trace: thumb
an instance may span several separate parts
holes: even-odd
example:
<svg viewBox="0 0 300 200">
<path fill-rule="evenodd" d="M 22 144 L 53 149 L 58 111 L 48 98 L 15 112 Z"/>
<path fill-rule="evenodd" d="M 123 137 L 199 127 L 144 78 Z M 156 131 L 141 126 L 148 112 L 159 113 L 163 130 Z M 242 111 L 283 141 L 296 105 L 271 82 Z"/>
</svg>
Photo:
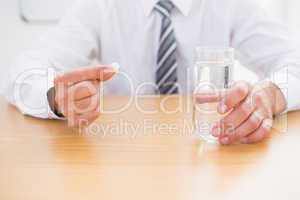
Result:
<svg viewBox="0 0 300 200">
<path fill-rule="evenodd" d="M 101 65 L 93 67 L 85 67 L 78 69 L 72 71 L 64 74 L 62 76 L 58 76 L 55 80 L 55 84 L 62 83 L 66 85 L 73 85 L 79 82 L 86 81 L 96 81 L 103 82 L 109 80 L 117 73 L 119 69 L 119 65 L 117 64 L 113 64 L 111 65 Z"/>
</svg>

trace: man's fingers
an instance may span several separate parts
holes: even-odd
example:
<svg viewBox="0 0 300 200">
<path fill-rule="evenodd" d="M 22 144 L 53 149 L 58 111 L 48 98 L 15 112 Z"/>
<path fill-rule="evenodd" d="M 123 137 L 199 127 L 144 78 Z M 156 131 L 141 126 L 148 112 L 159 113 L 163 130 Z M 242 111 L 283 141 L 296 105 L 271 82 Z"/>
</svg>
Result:
<svg viewBox="0 0 300 200">
<path fill-rule="evenodd" d="M 99 92 L 99 82 L 97 81 L 84 81 L 69 87 L 61 86 L 57 87 L 56 92 L 57 90 L 55 97 L 55 101 L 57 105 L 59 110 L 64 116 L 68 116 L 70 111 L 71 110 L 72 110 L 74 106 L 74 102 L 94 96 L 98 94 Z"/>
<path fill-rule="evenodd" d="M 250 85 L 247 83 L 243 81 L 239 81 L 241 82 L 238 82 L 231 88 L 225 91 L 222 95 L 223 96 L 221 101 L 218 107 L 218 112 L 222 114 L 224 114 L 229 111 L 233 108 L 235 107 L 247 98 L 248 95 L 250 91 Z"/>
<path fill-rule="evenodd" d="M 77 69 L 71 72 L 69 72 L 61 76 L 59 76 L 54 80 L 55 84 L 62 84 L 67 85 L 69 86 L 79 82 L 90 80 L 94 80 L 102 82 L 102 81 L 106 81 L 110 79 L 115 75 L 116 71 L 116 69 L 112 66 L 107 66 L 98 66 L 89 68 L 85 68 Z"/>
<path fill-rule="evenodd" d="M 223 137 L 228 136 L 234 133 L 235 129 L 238 127 L 249 118 L 250 115 L 254 112 L 255 108 L 250 105 L 249 101 L 245 101 L 237 107 L 232 110 L 228 115 L 223 118 L 219 124 L 219 127 L 214 128 L 213 131 L 213 135 Z M 221 135 L 217 135 L 217 133 L 215 133 L 220 127 L 221 129 Z"/>
<path fill-rule="evenodd" d="M 98 81 L 84 81 L 69 87 L 68 92 L 68 98 L 71 100 L 80 100 L 85 98 L 90 97 L 97 94 L 99 92 L 100 82 Z"/>
<path fill-rule="evenodd" d="M 196 94 L 194 98 L 195 98 L 195 102 L 199 104 L 210 103 L 216 102 L 220 101 L 220 96 L 219 94 L 209 93 L 202 93 L 204 94 L 198 93 L 200 94 Z"/>
<path fill-rule="evenodd" d="M 236 83 L 233 87 L 224 91 L 216 91 L 212 90 L 208 92 L 206 91 L 195 94 L 195 97 L 196 103 L 202 104 L 205 103 L 210 103 L 215 102 L 222 101 L 220 104 L 218 109 L 221 114 L 225 113 L 231 109 L 233 108 L 247 97 L 249 93 L 250 89 L 250 87 L 248 83 L 241 81 Z"/>
<path fill-rule="evenodd" d="M 266 95 L 266 91 L 262 90 L 257 90 L 257 89 L 253 91 L 252 90 L 250 97 L 249 97 L 253 106 L 254 107 L 259 108 L 261 112 L 268 116 L 268 118 L 272 118 L 273 117 L 272 110 L 272 106 L 270 106 L 269 98 L 267 94 Z"/>
<path fill-rule="evenodd" d="M 60 104 L 60 110 L 65 117 L 73 117 L 73 115 L 78 114 L 82 114 L 90 112 L 94 110 L 99 107 L 100 101 L 100 95 L 99 93 L 90 97 L 76 101 L 71 101 Z"/>
<path fill-rule="evenodd" d="M 256 143 L 261 141 L 267 137 L 268 137 L 271 132 L 272 126 L 273 121 L 270 119 L 265 119 L 262 124 L 261 127 L 254 132 L 250 135 L 249 136 L 242 139 L 241 138 L 241 143 L 246 144 Z"/>
<path fill-rule="evenodd" d="M 99 107 L 100 101 L 100 99 L 99 94 L 97 94 L 91 97 L 87 98 L 77 101 L 73 102 L 73 106 L 72 108 L 76 114 L 82 114 L 90 112 L 94 110 Z"/>
<path fill-rule="evenodd" d="M 89 125 L 95 121 L 100 115 L 100 112 L 97 110 L 95 110 L 95 111 L 81 115 L 80 114 L 77 118 L 76 116 L 75 123 L 75 127 L 85 127 Z"/>
<path fill-rule="evenodd" d="M 233 143 L 238 142 L 243 138 L 248 136 L 250 134 L 257 130 L 261 125 L 264 119 L 265 119 L 263 114 L 258 111 L 256 111 L 252 113 L 252 114 L 245 122 L 234 131 L 234 133 L 228 136 L 229 139 L 229 143 Z"/>
<path fill-rule="evenodd" d="M 71 117 L 69 120 L 69 124 L 71 127 L 75 127 L 79 128 L 88 126 L 89 125 L 97 119 L 100 115 L 99 109 L 98 108 L 94 110 L 94 111 L 80 115 L 74 115 L 72 119 Z"/>
</svg>

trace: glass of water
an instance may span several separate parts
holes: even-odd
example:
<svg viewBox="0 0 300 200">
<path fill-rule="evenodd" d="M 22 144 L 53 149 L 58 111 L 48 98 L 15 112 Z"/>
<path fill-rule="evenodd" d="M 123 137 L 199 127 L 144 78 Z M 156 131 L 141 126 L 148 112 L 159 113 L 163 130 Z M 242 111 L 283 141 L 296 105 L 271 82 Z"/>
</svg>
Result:
<svg viewBox="0 0 300 200">
<path fill-rule="evenodd" d="M 207 142 L 212 143 L 216 143 L 218 139 L 211 135 L 211 131 L 214 126 L 227 114 L 223 115 L 218 113 L 217 109 L 221 99 L 220 96 L 221 92 L 229 88 L 233 78 L 233 71 L 235 59 L 234 58 L 234 49 L 230 48 L 208 47 L 197 47 L 196 50 L 195 62 L 192 68 L 189 73 L 191 73 L 190 84 L 188 85 L 192 86 L 193 100 L 193 120 L 195 131 L 195 135 L 203 139 Z"/>
</svg>

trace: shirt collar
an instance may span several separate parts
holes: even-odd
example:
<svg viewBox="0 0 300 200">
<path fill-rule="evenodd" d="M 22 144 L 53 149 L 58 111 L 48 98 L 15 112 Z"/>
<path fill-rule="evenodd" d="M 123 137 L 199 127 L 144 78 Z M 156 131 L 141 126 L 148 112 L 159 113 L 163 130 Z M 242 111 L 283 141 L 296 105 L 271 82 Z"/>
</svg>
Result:
<svg viewBox="0 0 300 200">
<path fill-rule="evenodd" d="M 192 7 L 192 4 L 193 0 L 171 0 L 174 4 L 177 9 L 184 15 L 187 16 L 189 13 Z M 146 16 L 149 16 L 154 8 L 154 7 L 159 0 L 143 0 L 144 10 Z"/>
</svg>

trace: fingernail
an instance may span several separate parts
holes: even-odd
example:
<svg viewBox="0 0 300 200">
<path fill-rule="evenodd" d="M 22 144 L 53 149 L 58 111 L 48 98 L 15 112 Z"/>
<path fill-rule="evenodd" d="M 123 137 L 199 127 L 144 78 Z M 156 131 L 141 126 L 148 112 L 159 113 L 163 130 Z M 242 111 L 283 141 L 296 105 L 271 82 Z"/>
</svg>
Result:
<svg viewBox="0 0 300 200">
<path fill-rule="evenodd" d="M 220 110 L 221 114 L 225 114 L 227 111 L 228 107 L 223 103 L 221 103 L 219 107 L 219 112 Z"/>
<path fill-rule="evenodd" d="M 250 116 L 249 120 L 256 124 L 257 123 L 261 123 L 262 122 L 264 118 L 260 112 L 256 111 Z"/>
<path fill-rule="evenodd" d="M 116 62 L 114 63 L 111 64 L 111 65 L 115 71 L 117 73 L 118 73 L 120 69 L 120 65 Z"/>
<path fill-rule="evenodd" d="M 221 143 L 224 145 L 228 145 L 229 143 L 229 138 L 227 137 L 225 137 L 221 139 Z"/>
<path fill-rule="evenodd" d="M 255 111 L 253 114 L 254 117 L 258 120 L 260 120 L 260 123 L 264 118 L 263 114 L 258 111 Z"/>
<path fill-rule="evenodd" d="M 273 124 L 273 120 L 269 119 L 265 119 L 262 124 L 262 128 L 263 127 L 266 129 L 270 130 L 272 128 Z"/>
</svg>

